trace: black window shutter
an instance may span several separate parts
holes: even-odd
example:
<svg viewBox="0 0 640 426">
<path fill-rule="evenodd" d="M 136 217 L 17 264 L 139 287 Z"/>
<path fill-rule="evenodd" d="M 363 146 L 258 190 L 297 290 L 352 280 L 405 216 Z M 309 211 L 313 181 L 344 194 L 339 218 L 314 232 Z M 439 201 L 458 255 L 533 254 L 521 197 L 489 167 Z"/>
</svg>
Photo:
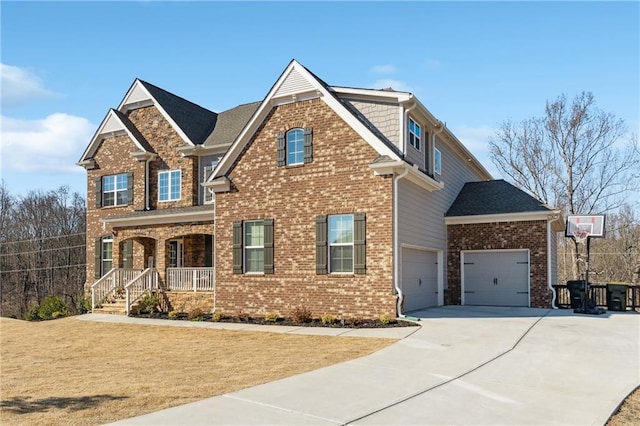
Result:
<svg viewBox="0 0 640 426">
<path fill-rule="evenodd" d="M 133 197 L 134 186 L 133 173 L 127 173 L 127 204 L 131 205 L 134 202 Z"/>
<path fill-rule="evenodd" d="M 102 208 L 102 177 L 99 177 L 95 179 L 95 194 L 96 202 L 95 206 L 98 208 Z"/>
<path fill-rule="evenodd" d="M 274 223 L 273 219 L 266 219 L 263 221 L 264 231 L 264 274 L 274 274 Z"/>
<path fill-rule="evenodd" d="M 94 278 L 100 278 L 101 276 L 102 246 L 102 239 L 103 238 L 99 237 L 95 238 L 95 242 L 94 246 L 95 250 L 94 256 L 95 262 Z"/>
<path fill-rule="evenodd" d="M 366 274 L 366 217 L 364 213 L 355 213 L 354 216 L 354 274 Z"/>
<path fill-rule="evenodd" d="M 242 221 L 234 221 L 233 224 L 233 274 L 241 274 L 243 271 L 243 237 L 242 233 L 243 229 L 242 225 Z"/>
<path fill-rule="evenodd" d="M 313 147 L 312 128 L 304 128 L 304 163 L 311 163 L 313 160 Z"/>
<path fill-rule="evenodd" d="M 327 215 L 320 215 L 316 217 L 316 274 L 327 274 L 328 269 L 327 268 Z"/>
<path fill-rule="evenodd" d="M 285 164 L 286 151 L 285 140 L 285 133 L 280 131 L 277 135 L 276 148 L 277 146 L 277 166 L 284 166 Z"/>
</svg>

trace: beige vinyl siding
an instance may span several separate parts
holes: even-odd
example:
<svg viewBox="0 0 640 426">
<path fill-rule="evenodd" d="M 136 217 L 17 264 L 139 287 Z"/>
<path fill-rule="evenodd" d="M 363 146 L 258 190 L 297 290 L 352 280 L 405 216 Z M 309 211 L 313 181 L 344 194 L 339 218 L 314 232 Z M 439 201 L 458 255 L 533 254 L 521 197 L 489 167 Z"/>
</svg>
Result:
<svg viewBox="0 0 640 426">
<path fill-rule="evenodd" d="M 353 100 L 349 100 L 345 99 L 344 102 L 355 108 L 361 115 L 365 119 L 379 130 L 387 139 L 401 150 L 403 149 L 400 139 L 400 107 L 396 104 L 369 101 Z"/>
<path fill-rule="evenodd" d="M 297 70 L 293 69 L 282 84 L 274 96 L 277 97 L 309 91 L 313 91 L 314 89 L 313 85 Z"/>
<path fill-rule="evenodd" d="M 200 184 L 206 179 L 205 172 L 205 167 L 211 166 L 213 161 L 217 159 L 220 160 L 223 154 L 214 154 L 210 155 L 202 156 L 199 159 L 199 170 L 198 174 L 199 178 L 198 182 L 199 184 L 199 204 L 203 204 L 205 199 L 204 196 L 204 188 Z"/>
<path fill-rule="evenodd" d="M 425 149 L 428 149 L 428 145 L 425 139 L 425 126 L 422 125 L 422 123 L 418 123 L 421 127 L 421 133 L 420 150 L 418 150 L 414 147 L 411 144 L 407 143 L 406 152 L 405 156 L 407 161 L 414 165 L 417 165 L 420 170 L 424 171 L 428 170 L 425 164 Z"/>
<path fill-rule="evenodd" d="M 467 167 L 466 162 L 453 153 L 442 141 L 437 138 L 436 146 L 442 153 L 442 173 L 441 180 L 444 184 L 444 189 L 433 192 L 427 192 L 405 179 L 399 180 L 398 203 L 398 231 L 399 243 L 446 251 L 446 227 L 444 223 L 444 215 L 451 205 L 466 182 L 480 180 L 480 177 Z M 446 272 L 444 278 L 446 288 Z"/>
</svg>

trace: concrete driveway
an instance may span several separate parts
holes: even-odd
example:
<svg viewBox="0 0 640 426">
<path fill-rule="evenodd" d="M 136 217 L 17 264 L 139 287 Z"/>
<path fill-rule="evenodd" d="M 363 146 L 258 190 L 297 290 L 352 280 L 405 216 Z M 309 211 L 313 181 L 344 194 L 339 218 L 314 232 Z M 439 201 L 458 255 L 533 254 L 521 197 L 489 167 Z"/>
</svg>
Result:
<svg viewBox="0 0 640 426">
<path fill-rule="evenodd" d="M 422 318 L 421 329 L 390 347 L 365 357 L 267 384 L 122 421 L 116 424 L 177 425 L 233 424 L 356 425 L 426 424 L 441 425 L 541 425 L 603 425 L 618 405 L 640 382 L 640 315 L 633 312 L 609 313 L 599 316 L 578 315 L 568 310 L 447 306 L 413 313 Z"/>
</svg>

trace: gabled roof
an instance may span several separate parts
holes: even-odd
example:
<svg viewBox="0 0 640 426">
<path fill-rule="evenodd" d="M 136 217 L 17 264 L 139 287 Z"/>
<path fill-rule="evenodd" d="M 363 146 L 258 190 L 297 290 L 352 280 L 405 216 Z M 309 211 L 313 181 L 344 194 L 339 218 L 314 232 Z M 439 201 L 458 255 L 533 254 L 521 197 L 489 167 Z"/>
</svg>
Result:
<svg viewBox="0 0 640 426">
<path fill-rule="evenodd" d="M 125 114 L 113 109 L 110 109 L 95 133 L 80 160 L 78 165 L 84 161 L 90 160 L 95 154 L 102 140 L 106 138 L 121 135 L 128 135 L 141 152 L 155 153 L 150 145 Z"/>
<path fill-rule="evenodd" d="M 285 69 L 242 131 L 209 179 L 211 181 L 226 174 L 235 163 L 239 155 L 275 104 L 293 102 L 297 100 L 310 99 L 319 97 L 344 120 L 368 143 L 381 155 L 386 155 L 395 160 L 400 160 L 397 150 L 392 148 L 375 134 L 336 97 L 325 83 L 296 61 L 292 60 Z"/>
<path fill-rule="evenodd" d="M 455 200 L 445 215 L 447 217 L 508 214 L 518 213 L 541 212 L 552 212 L 553 210 L 540 201 L 520 189 L 502 179 L 498 180 L 475 182 L 469 182 L 465 184 Z"/>
<path fill-rule="evenodd" d="M 231 144 L 238 136 L 260 105 L 260 101 L 241 105 L 222 112 L 218 114 L 216 123 L 212 133 L 208 136 L 203 145 L 209 147 Z"/>
<path fill-rule="evenodd" d="M 143 80 L 139 80 L 162 108 L 180 128 L 186 135 L 192 143 L 198 145 L 204 143 L 212 131 L 216 124 L 217 114 L 185 99 L 175 95 Z"/>
</svg>

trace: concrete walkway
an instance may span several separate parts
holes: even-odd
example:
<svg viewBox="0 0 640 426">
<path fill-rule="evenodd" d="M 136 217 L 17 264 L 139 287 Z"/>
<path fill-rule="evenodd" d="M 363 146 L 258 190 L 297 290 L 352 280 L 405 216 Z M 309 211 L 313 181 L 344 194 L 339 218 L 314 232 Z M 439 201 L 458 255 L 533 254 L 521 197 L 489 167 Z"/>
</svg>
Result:
<svg viewBox="0 0 640 426">
<path fill-rule="evenodd" d="M 254 425 L 279 424 L 366 425 L 415 424 L 478 425 L 491 424 L 528 425 L 532 424 L 587 425 L 604 424 L 618 405 L 640 382 L 640 315 L 632 312 L 614 313 L 598 316 L 578 315 L 568 310 L 546 310 L 522 308 L 452 307 L 429 309 L 413 315 L 422 317 L 422 327 L 399 342 L 369 356 L 263 385 L 115 423 L 122 425 L 204 425 L 219 424 Z"/>
</svg>

